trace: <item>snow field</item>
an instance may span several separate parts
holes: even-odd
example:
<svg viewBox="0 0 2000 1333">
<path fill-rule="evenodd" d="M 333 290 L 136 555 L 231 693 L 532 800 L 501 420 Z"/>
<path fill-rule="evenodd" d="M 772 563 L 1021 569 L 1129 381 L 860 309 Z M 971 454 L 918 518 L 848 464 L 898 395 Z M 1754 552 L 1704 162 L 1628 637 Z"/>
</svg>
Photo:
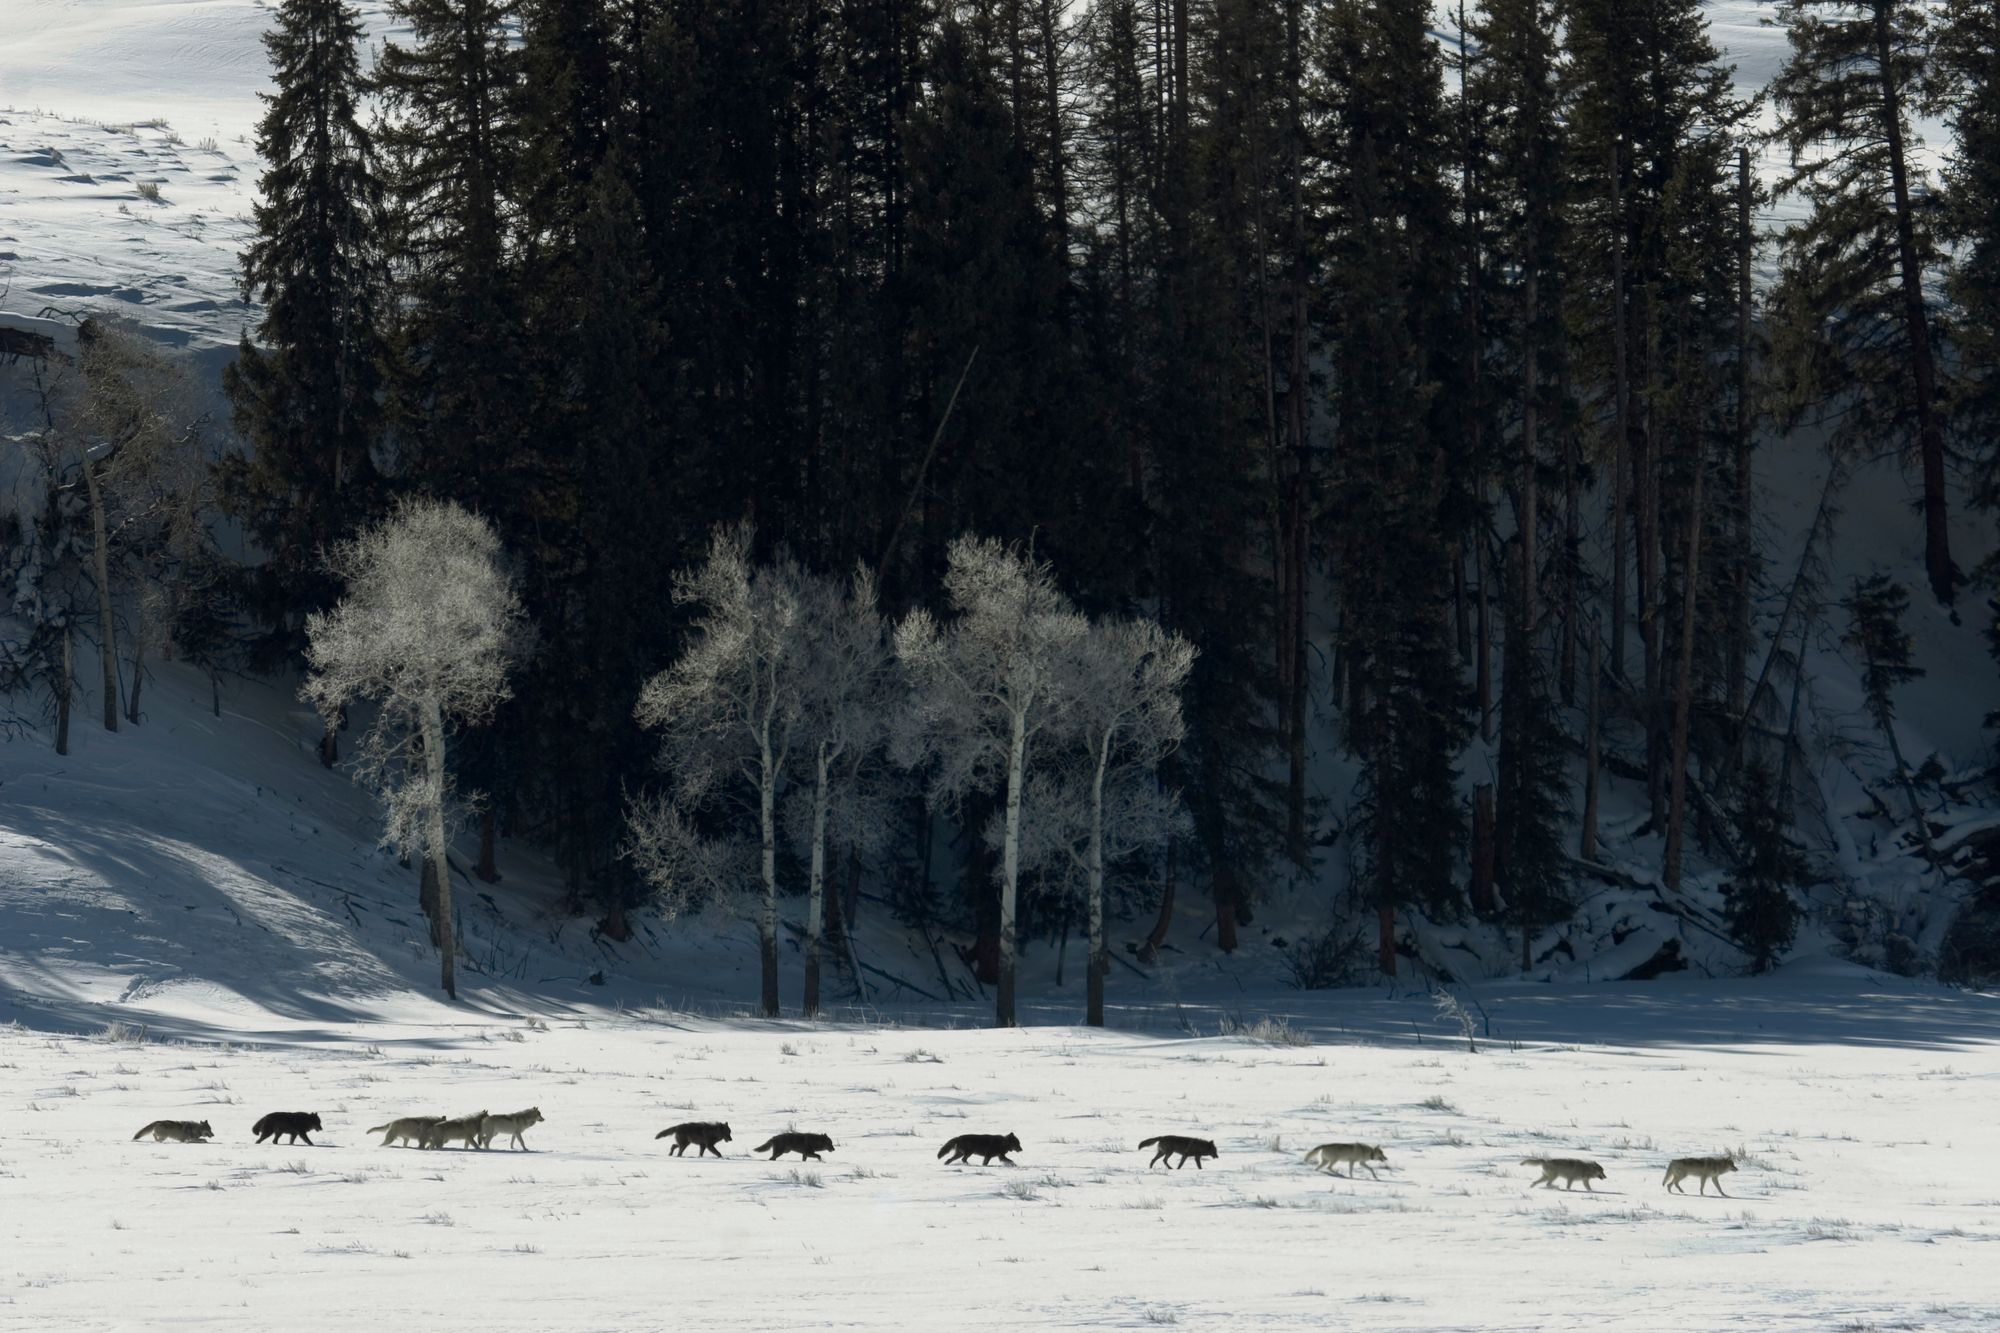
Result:
<svg viewBox="0 0 2000 1333">
<path fill-rule="evenodd" d="M 1984 1328 L 2000 1318 L 1992 1091 L 2000 1066 L 1985 1044 L 1902 1049 L 1864 1044 L 1490 1047 L 1256 1044 L 1049 1028 L 983 1032 L 747 1024 L 613 1014 L 447 1030 L 403 1022 L 358 1026 L 315 1043 L 255 1048 L 0 1032 L 0 1250 L 9 1256 L 0 1328 L 320 1328 L 390 1319 L 426 1329 L 879 1328 L 1109 1326 L 1453 1328 Z M 542 1109 L 524 1152 L 383 1148 L 363 1130 L 399 1115 L 519 1110 Z M 1737 1151 L 1729 1199 L 1662 1192 L 1669 1157 Z M 1379 1142 L 1390 1160 L 1380 1182 L 1317 1174 L 1298 1159 L 1318 1141 Z M 1014 1168 L 942 1167 L 937 1147 L 961 1132 L 1012 1132 L 1025 1144 Z M 1591 1156 L 1607 1169 L 1596 1193 L 1532 1190 L 1522 1156 Z M 1215 1138 L 1222 1155 L 1204 1171 L 1148 1168 L 1137 1140 L 1166 1131 Z M 672 1158 L 654 1133 L 684 1119 L 730 1122 L 726 1158 Z M 327 1125 L 316 1146 L 253 1146 L 250 1122 L 279 1110 L 317 1110 Z M 755 1159 L 752 1147 L 787 1128 L 830 1132 L 838 1147 L 824 1164 Z M 142 1124 L 161 1118 L 210 1119 L 218 1137 L 200 1146 L 129 1141 Z"/>
</svg>

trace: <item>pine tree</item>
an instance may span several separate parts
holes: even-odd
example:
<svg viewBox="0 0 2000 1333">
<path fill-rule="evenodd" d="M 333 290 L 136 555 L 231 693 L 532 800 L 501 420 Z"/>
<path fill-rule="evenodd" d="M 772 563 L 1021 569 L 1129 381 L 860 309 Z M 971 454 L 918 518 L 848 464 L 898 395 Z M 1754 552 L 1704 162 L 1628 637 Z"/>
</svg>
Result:
<svg viewBox="0 0 2000 1333">
<path fill-rule="evenodd" d="M 1514 504 L 1516 539 L 1507 593 L 1494 849 L 1494 875 L 1506 897 L 1508 919 L 1522 929 L 1523 967 L 1529 966 L 1529 932 L 1566 915 L 1568 864 L 1561 831 L 1568 812 L 1565 739 L 1550 699 L 1547 624 L 1568 625 L 1568 613 L 1547 590 L 1569 588 L 1567 542 L 1550 561 L 1545 555 L 1541 477 L 1549 467 L 1547 439 L 1568 439 L 1570 411 L 1560 392 L 1566 382 L 1565 267 L 1568 179 L 1554 8 L 1547 0 L 1493 0 L 1467 33 L 1478 49 L 1465 86 L 1481 152 L 1472 177 L 1482 194 L 1467 210 L 1481 222 L 1482 331 L 1495 345 L 1493 359 L 1482 367 L 1487 400 L 1514 435 L 1492 462 Z"/>
<path fill-rule="evenodd" d="M 1772 85 L 1778 135 L 1789 151 L 1792 169 L 1782 188 L 1803 193 L 1811 213 L 1785 232 L 1781 282 L 1775 295 L 1776 355 L 1793 408 L 1840 405 L 1835 447 L 1874 450 L 1889 440 L 1914 454 L 1919 463 L 1926 571 L 1933 595 L 1949 605 L 1959 576 L 1949 552 L 1943 398 L 1947 388 L 1939 360 L 1940 318 L 1928 289 L 1943 267 L 1913 120 L 1932 110 L 1931 6 L 1916 0 L 1784 0 L 1777 13 L 1792 46 L 1789 60 Z"/>
<path fill-rule="evenodd" d="M 1457 250 L 1451 226 L 1438 54 L 1419 8 L 1380 0 L 1342 0 L 1325 10 L 1314 53 L 1327 132 L 1318 153 L 1335 167 L 1329 183 L 1334 401 L 1337 418 L 1335 493 L 1345 541 L 1338 571 L 1347 708 L 1347 745 L 1363 765 L 1358 832 L 1363 841 L 1367 895 L 1378 915 L 1378 966 L 1394 974 L 1394 913 L 1409 906 L 1450 916 L 1461 907 L 1455 875 L 1465 822 L 1455 788 L 1455 757 L 1467 731 L 1448 627 L 1456 536 L 1442 522 L 1446 497 L 1446 448 L 1458 404 L 1450 386 L 1460 328 L 1450 264 Z"/>
<path fill-rule="evenodd" d="M 529 399 L 522 367 L 522 315 L 508 228 L 515 206 L 520 64 L 513 37 L 519 20 L 513 0 L 394 0 L 393 13 L 409 34 L 409 45 L 391 40 L 380 57 L 373 81 L 385 111 L 378 135 L 387 156 L 391 215 L 391 254 L 404 310 L 396 333 L 400 365 L 395 394 L 398 470 L 403 477 L 494 516 L 507 533 L 514 488 L 522 483 L 513 453 Z"/>
<path fill-rule="evenodd" d="M 1945 175 L 1943 231 L 1960 247 L 1947 279 L 1947 291 L 1956 309 L 1953 333 L 1961 371 L 1952 408 L 1954 431 L 1981 470 L 1976 499 L 1987 508 L 2000 507 L 2000 451 L 1991 444 L 2000 426 L 2000 13 L 1980 0 L 1951 0 L 1937 48 L 1948 91 L 1947 100 L 1955 147 Z"/>
<path fill-rule="evenodd" d="M 1777 794 L 1772 773 L 1766 765 L 1753 761 L 1743 771 L 1736 820 L 1740 843 L 1748 856 L 1724 888 L 1725 917 L 1732 939 L 1750 955 L 1752 973 L 1768 972 L 1794 939 L 1801 911 L 1790 890 L 1807 878 L 1806 860 L 1789 838 L 1787 820 Z"/>
<path fill-rule="evenodd" d="M 225 504 L 243 522 L 265 558 L 249 577 L 254 611 L 285 649 L 295 648 L 304 613 L 327 606 L 336 590 L 323 566 L 323 551 L 376 513 L 384 498 L 374 455 L 381 436 L 385 315 L 384 196 L 374 139 L 358 117 L 364 84 L 357 53 L 363 32 L 358 13 L 346 0 L 284 0 L 265 40 L 276 84 L 258 131 L 257 149 L 267 165 L 254 211 L 258 235 L 242 256 L 246 295 L 265 307 L 253 341 L 247 334 L 223 381 L 235 404 L 236 426 L 251 448 L 223 463 Z"/>
</svg>

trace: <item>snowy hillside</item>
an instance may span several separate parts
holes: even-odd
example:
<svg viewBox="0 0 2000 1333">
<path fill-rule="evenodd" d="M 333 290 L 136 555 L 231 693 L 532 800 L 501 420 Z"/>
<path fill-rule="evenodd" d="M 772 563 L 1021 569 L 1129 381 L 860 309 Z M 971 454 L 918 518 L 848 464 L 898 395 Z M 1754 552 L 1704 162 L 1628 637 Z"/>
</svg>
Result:
<svg viewBox="0 0 2000 1333">
<path fill-rule="evenodd" d="M 241 301 L 236 264 L 259 169 L 249 143 L 267 78 L 260 36 L 270 16 L 259 0 L 56 0 L 0 6 L 0 320 L 66 337 L 62 314 L 112 308 L 204 357 L 208 384 L 252 314 Z M 32 793 L 42 814 L 7 812 L 11 855 L 35 862 L 17 883 L 64 883 L 48 849 L 90 833 L 106 846 L 92 885 L 105 913 L 147 912 L 111 867 L 134 862 L 190 889 L 180 908 L 220 923 L 252 898 L 317 941 L 300 956 L 262 961 L 275 975 L 324 967 L 340 996 L 375 993 L 422 974 L 409 933 L 409 875 L 373 849 L 373 812 L 343 781 L 300 761 L 311 723 L 279 686 L 239 686 L 221 723 L 202 718 L 201 685 L 167 669 L 153 699 L 153 721 L 113 739 L 80 728 L 77 757 L 60 767 L 31 743 L 7 745 L 0 766 L 15 801 Z M 1881 817 L 1882 747 L 1860 712 L 1857 676 L 1841 646 L 1837 609 L 1819 627 L 1804 706 L 1815 764 L 1803 777 L 1820 817 L 1801 826 L 1823 879 L 1800 954 L 1810 957 L 1837 941 L 1875 959 L 1883 936 L 1935 928 L 1937 899 L 1959 891 L 1925 874 L 1910 840 Z M 1577 922 L 1534 941 L 1538 978 L 1599 979 L 1650 966 L 1664 948 L 1698 973 L 1732 974 L 1741 958 L 1714 936 L 1719 872 L 1696 859 L 1687 898 L 1670 906 L 1651 891 L 1662 850 L 1627 776 L 1607 779 L 1601 859 L 1612 875 L 1589 885 Z M 666 941 L 701 934 L 666 930 L 636 957 L 604 957 L 581 918 L 543 919 L 557 896 L 528 853 L 514 848 L 507 883 L 477 903 L 468 932 L 492 931 L 485 966 L 518 980 L 607 973 L 616 983 L 671 990 L 688 984 Z M 1985 767 L 1990 741 L 1968 722 L 2000 706 L 2000 683 L 1974 623 L 1958 624 L 1920 597 L 1909 619 L 1924 677 L 1900 693 L 1899 741 L 1914 765 L 1933 758 L 1947 776 L 1968 776 Z M 1201 941 L 1206 904 L 1185 901 L 1163 966 L 1114 979 L 1145 997 L 1214 983 L 1280 985 L 1290 943 L 1323 927 L 1328 888 L 1345 880 L 1345 849 L 1335 840 L 1315 883 L 1273 886 L 1242 954 L 1222 959 Z M 1840 495 L 1826 590 L 1837 599 L 1854 577 L 1880 572 L 1920 583 L 1909 479 L 1887 459 L 1863 465 Z M 1812 437 L 1800 436 L 1759 451 L 1768 580 L 1761 612 L 1768 633 L 1820 497 L 1826 466 Z M 1410 922 L 1410 946 L 1424 968 L 1462 980 L 1510 972 L 1518 947 L 1487 929 L 1434 931 Z M 1783 55 L 1782 35 L 1760 23 L 1768 6 L 1740 1 L 1710 6 L 1717 39 L 1736 61 L 1744 94 L 1760 89 Z M 944 943 L 885 931 L 872 964 L 939 997 L 966 979 Z M 1993 818 L 1970 786 L 1932 812 L 1946 854 Z M 34 413 L 26 369 L 0 367 L 0 429 L 27 429 Z M 1993 549 L 1989 522 L 1958 505 L 1952 545 L 1968 568 Z M 1353 775 L 1331 758 L 1312 777 L 1337 829 Z M 128 846 L 164 791 L 174 792 L 169 848 Z M 144 965 L 179 976 L 207 953 L 184 939 Z M 143 967 L 89 991 L 96 998 L 159 984 Z M 1491 780 L 1491 756 L 1474 749 L 1464 765 L 1464 785 Z M 1039 949 L 1026 964 L 1052 988 L 1056 958 Z M 388 31 L 384 5 L 361 7 L 376 39 Z M 1629 759 L 1636 738 L 1612 732 L 1607 749 Z M 246 872 L 244 836 L 263 844 Z M 1332 719 L 1322 718 L 1323 751 L 1332 754 Z M 743 991 L 715 982 L 716 997 L 738 1000 Z M 218 878 L 203 868 L 223 861 L 239 868 Z"/>
</svg>

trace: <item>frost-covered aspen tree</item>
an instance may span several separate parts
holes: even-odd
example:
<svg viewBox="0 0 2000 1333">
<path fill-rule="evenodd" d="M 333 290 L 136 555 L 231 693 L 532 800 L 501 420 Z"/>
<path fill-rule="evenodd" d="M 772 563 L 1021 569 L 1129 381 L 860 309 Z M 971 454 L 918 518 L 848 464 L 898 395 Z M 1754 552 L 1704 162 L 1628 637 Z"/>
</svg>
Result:
<svg viewBox="0 0 2000 1333">
<path fill-rule="evenodd" d="M 1185 735 L 1180 698 L 1196 654 L 1190 642 L 1148 620 L 1096 623 L 1079 643 L 1069 681 L 1071 721 L 1075 736 L 1067 767 L 1052 789 L 1063 794 L 1052 803 L 1049 822 L 1042 828 L 1073 862 L 1084 880 L 1089 938 L 1086 1023 L 1102 1027 L 1106 957 L 1104 931 L 1104 876 L 1106 863 L 1161 843 L 1181 818 L 1177 794 L 1159 789 L 1153 771 Z"/>
<path fill-rule="evenodd" d="M 900 758 L 917 763 L 931 761 L 933 793 L 952 806 L 969 791 L 1004 790 L 996 1026 L 1015 1025 L 1015 936 L 1024 794 L 1029 770 L 1040 759 L 1037 744 L 1059 741 L 1067 724 L 1067 674 L 1089 625 L 1056 586 L 1050 566 L 1005 548 L 999 541 L 966 536 L 950 545 L 945 587 L 954 619 L 943 624 L 921 609 L 898 626 L 894 644 L 913 685 L 913 702 L 896 742 Z"/>
<path fill-rule="evenodd" d="M 357 700 L 376 702 L 379 712 L 355 759 L 357 773 L 375 787 L 386 808 L 384 844 L 424 850 L 436 880 L 438 897 L 432 935 L 442 954 L 442 988 L 455 999 L 455 934 L 446 850 L 447 806 L 452 790 L 447 752 L 448 724 L 478 724 L 509 694 L 508 671 L 524 639 L 524 614 L 497 535 L 485 520 L 452 503 L 410 499 L 389 518 L 335 549 L 329 567 L 345 586 L 345 595 L 330 611 L 308 615 L 306 656 L 311 673 L 301 693 L 328 719 Z"/>
<path fill-rule="evenodd" d="M 672 817 L 658 807 L 635 812 L 635 850 L 649 823 L 670 834 L 658 846 L 671 853 L 664 859 L 636 856 L 641 869 L 663 887 L 671 886 L 661 873 L 718 855 L 700 850 L 700 836 L 687 815 L 707 805 L 734 777 L 756 802 L 763 901 L 759 921 L 762 1011 L 770 1018 L 779 1015 L 776 862 L 776 804 L 799 724 L 805 644 L 801 569 L 783 554 L 766 568 L 751 565 L 752 528 L 741 525 L 715 531 L 705 562 L 675 578 L 675 600 L 701 610 L 689 646 L 677 662 L 645 683 L 634 714 L 641 726 L 663 733 L 660 764 L 673 775 Z M 671 831 L 676 819 L 684 834 Z"/>
<path fill-rule="evenodd" d="M 820 1008 L 820 950 L 825 921 L 826 854 L 830 819 L 853 802 L 852 795 L 866 762 L 885 740 L 893 682 L 893 654 L 879 613 L 873 576 L 861 567 L 846 586 L 834 579 L 809 575 L 802 581 L 804 648 L 801 677 L 801 749 L 812 769 L 808 853 L 809 874 L 806 922 L 804 1012 L 813 1016 Z"/>
</svg>

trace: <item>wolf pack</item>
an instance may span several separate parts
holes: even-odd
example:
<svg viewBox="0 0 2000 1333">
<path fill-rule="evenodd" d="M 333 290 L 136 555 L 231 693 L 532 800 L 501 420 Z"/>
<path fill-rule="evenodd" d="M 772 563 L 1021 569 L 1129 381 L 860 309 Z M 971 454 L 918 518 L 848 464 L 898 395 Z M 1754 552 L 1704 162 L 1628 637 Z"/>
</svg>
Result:
<svg viewBox="0 0 2000 1333">
<path fill-rule="evenodd" d="M 527 1151 L 525 1132 L 545 1119 L 537 1106 L 522 1111 L 498 1115 L 483 1111 L 456 1117 L 425 1115 L 394 1118 L 365 1132 L 384 1135 L 380 1146 L 404 1145 L 436 1151 L 457 1143 L 470 1150 L 487 1150 L 504 1137 L 512 1149 Z M 1358 1142 L 1328 1142 L 1306 1151 L 1302 1162 L 1321 1171 L 1354 1179 L 1358 1168 L 1379 1181 L 1376 1165 L 1390 1166 L 1380 1146 Z M 947 1165 L 968 1164 L 976 1156 L 982 1165 L 1016 1165 L 1009 1154 L 1025 1151 L 1016 1134 L 969 1134 L 950 1138 L 935 1155 Z M 1527 1157 L 1519 1164 L 1537 1168 L 1541 1174 L 1529 1187 L 1554 1188 L 1559 1180 L 1567 1192 L 1580 1182 L 1593 1193 L 1592 1181 L 1608 1179 L 1602 1165 L 1590 1159 L 1559 1157 Z M 1739 1169 L 1732 1155 L 1674 1158 L 1668 1165 L 1662 1182 L 1667 1191 L 1685 1193 L 1683 1181 L 1694 1177 L 1703 1195 L 1711 1184 L 1725 1198 L 1720 1177 Z M 1169 1133 L 1141 1140 L 1139 1150 L 1156 1149 L 1147 1169 L 1164 1162 L 1174 1170 L 1221 1156 L 1213 1140 Z M 693 1146 L 697 1156 L 724 1156 L 717 1145 L 734 1141 L 727 1122 L 697 1121 L 668 1126 L 653 1137 L 674 1140 L 668 1155 L 683 1156 Z M 317 1112 L 271 1112 L 251 1126 L 257 1142 L 312 1143 L 310 1133 L 324 1131 Z M 771 1161 L 796 1152 L 802 1161 L 824 1161 L 822 1154 L 836 1150 L 832 1137 L 821 1132 L 786 1131 L 774 1134 L 752 1152 L 769 1152 Z M 209 1121 L 157 1120 L 139 1130 L 133 1141 L 150 1137 L 157 1142 L 201 1143 L 215 1137 Z"/>
</svg>

